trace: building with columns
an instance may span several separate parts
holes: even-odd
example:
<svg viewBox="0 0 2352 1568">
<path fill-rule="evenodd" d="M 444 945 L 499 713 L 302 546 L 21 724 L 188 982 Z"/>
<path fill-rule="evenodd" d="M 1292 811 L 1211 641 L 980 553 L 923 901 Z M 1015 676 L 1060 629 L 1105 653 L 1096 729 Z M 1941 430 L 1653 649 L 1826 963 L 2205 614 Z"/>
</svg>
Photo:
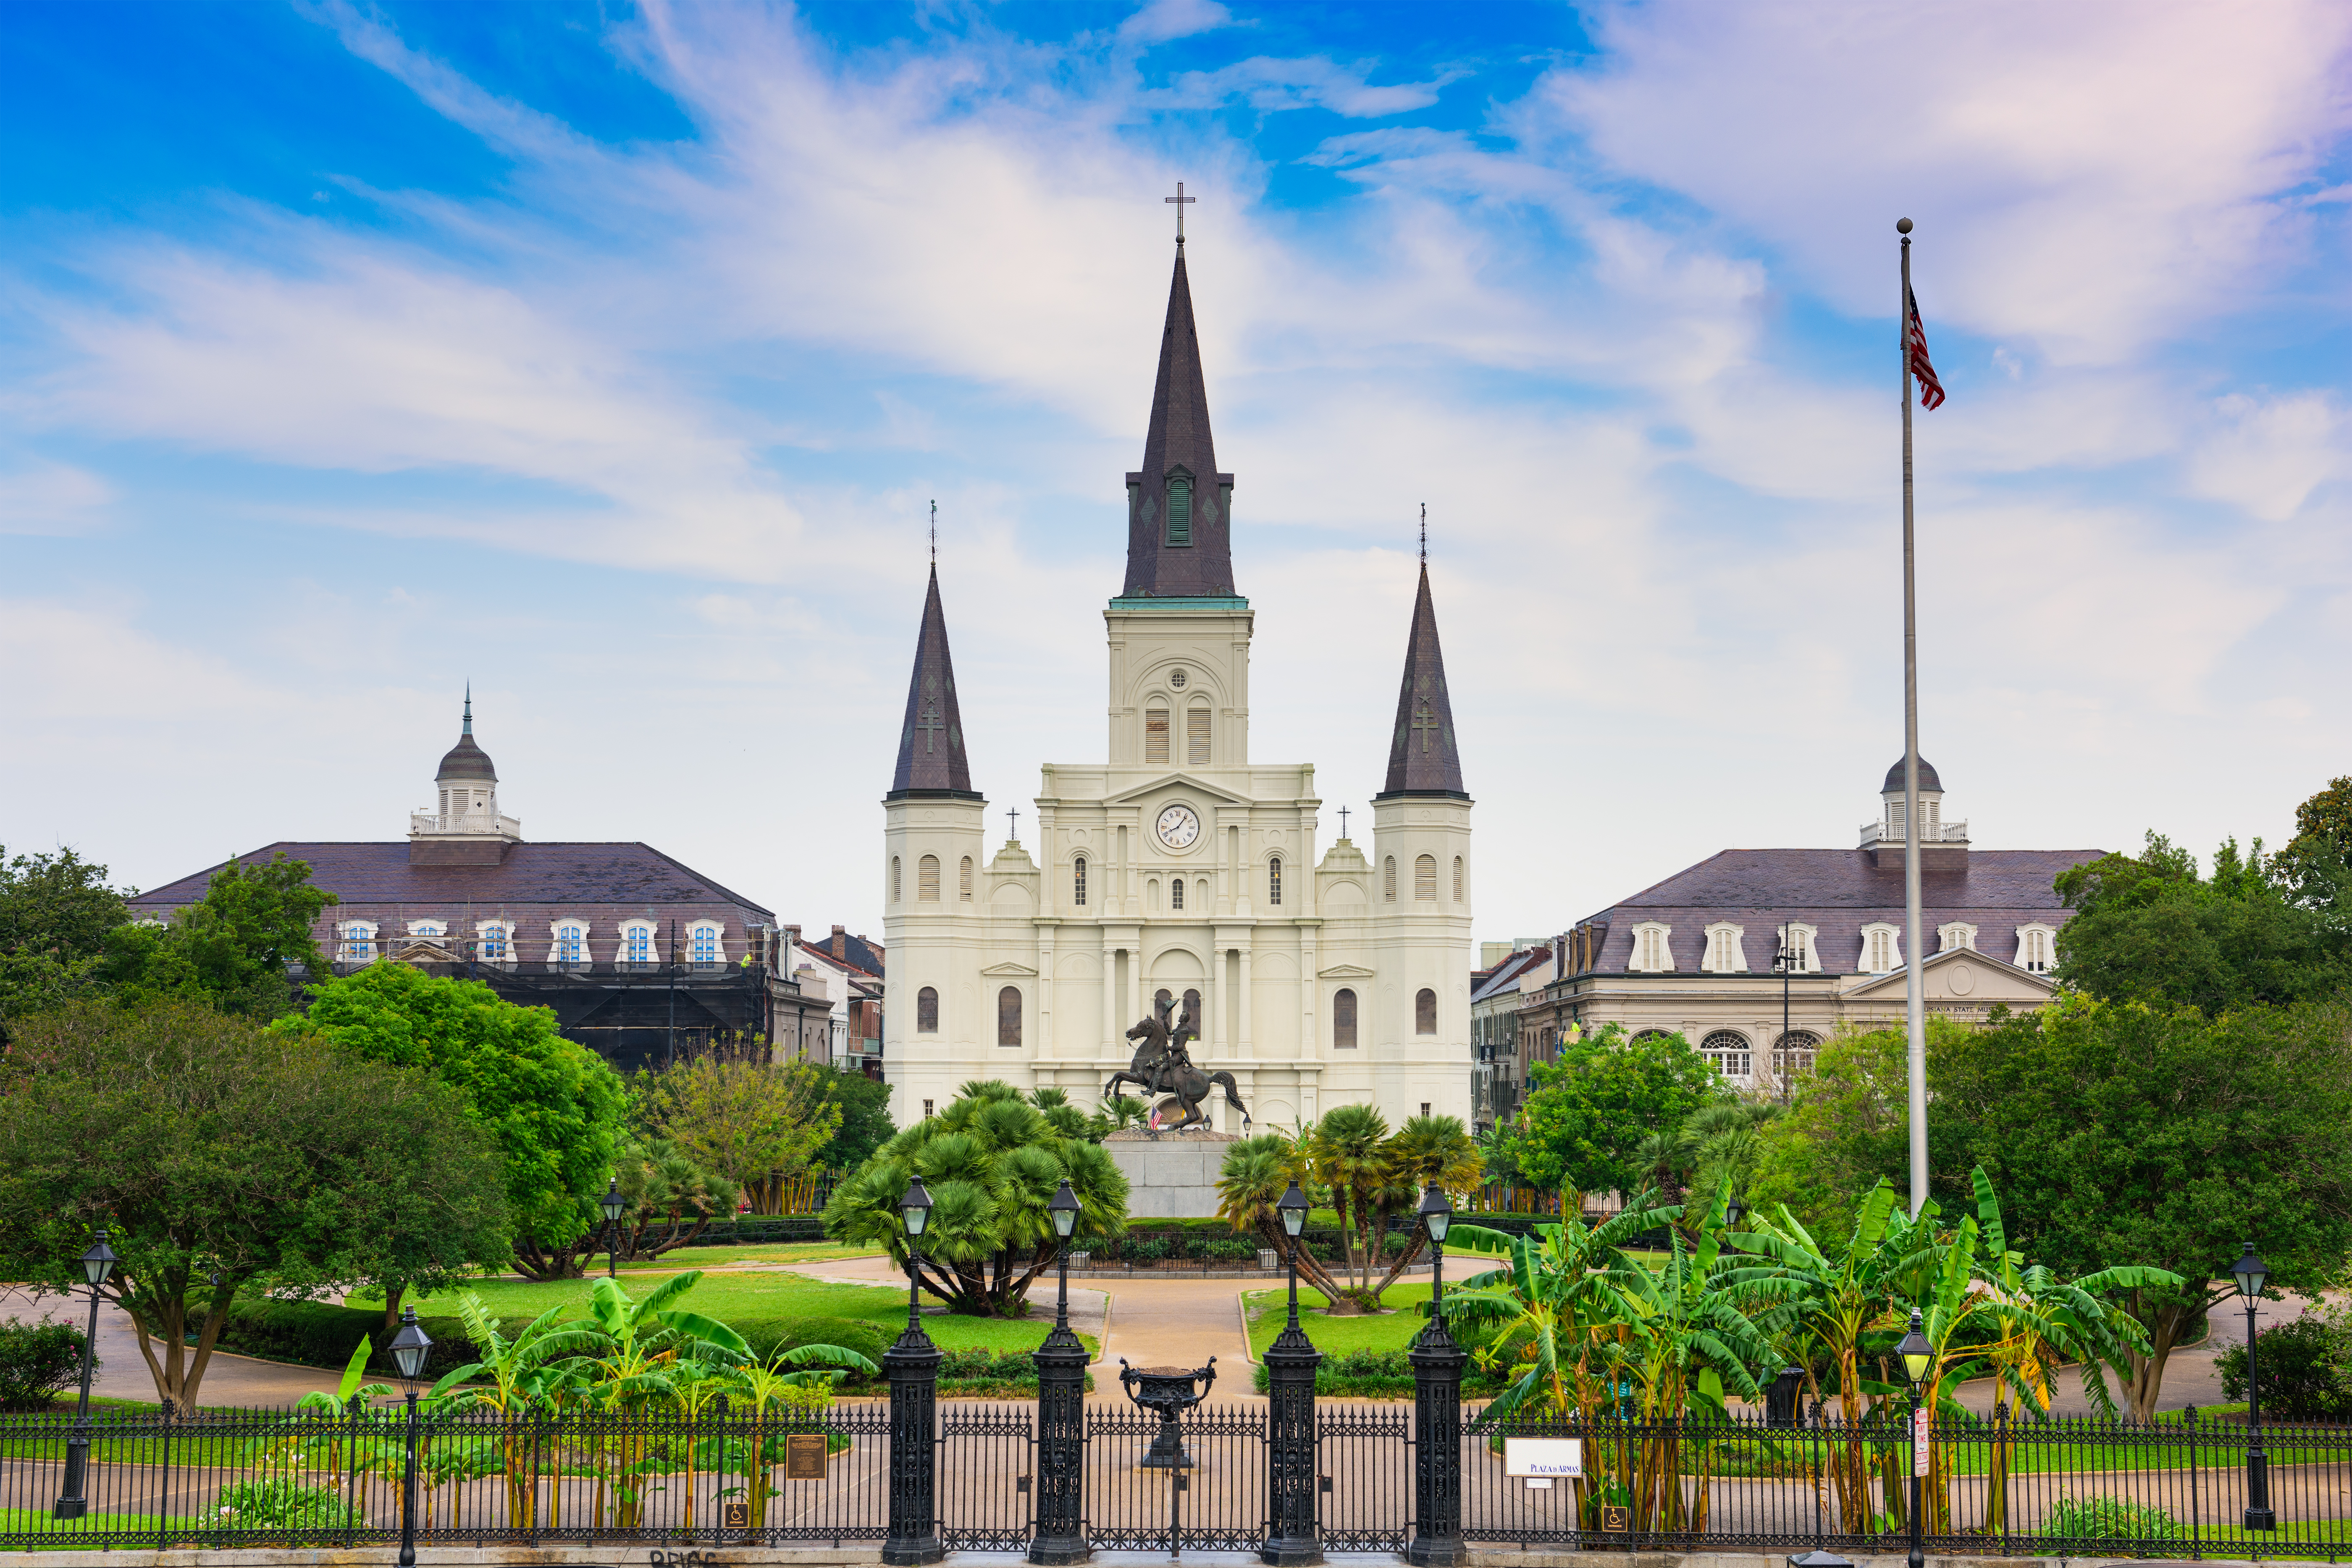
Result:
<svg viewBox="0 0 2352 1568">
<path fill-rule="evenodd" d="M 1127 580 L 1105 610 L 1108 720 L 1102 760 L 1043 765 L 1031 848 L 1013 839 L 985 857 L 982 798 L 972 789 L 936 563 L 924 604 L 895 774 L 884 803 L 885 1070 L 901 1123 L 944 1104 L 971 1078 L 1063 1088 L 1086 1107 L 1134 1052 L 1126 1030 L 1156 1009 L 1190 1010 L 1199 1032 L 1191 1056 L 1204 1071 L 1231 1071 L 1256 1123 L 1287 1127 L 1344 1103 L 1370 1103 L 1394 1125 L 1419 1113 L 1470 1117 L 1471 823 L 1425 562 L 1412 617 L 1383 789 L 1373 799 L 1372 844 L 1318 841 L 1319 792 L 1311 763 L 1256 761 L 1249 735 L 1254 612 L 1234 580 L 1234 475 L 1218 469 L 1181 237 L 1140 470 L 1126 475 Z M 1212 1103 L 1220 1131 L 1240 1130 L 1222 1098 Z"/>
</svg>

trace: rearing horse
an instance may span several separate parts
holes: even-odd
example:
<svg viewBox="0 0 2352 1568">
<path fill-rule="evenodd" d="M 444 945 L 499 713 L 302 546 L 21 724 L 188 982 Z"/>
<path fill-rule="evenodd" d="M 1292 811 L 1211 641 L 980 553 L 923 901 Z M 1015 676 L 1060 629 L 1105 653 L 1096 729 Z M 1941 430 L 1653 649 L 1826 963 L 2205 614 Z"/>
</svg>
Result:
<svg viewBox="0 0 2352 1568">
<path fill-rule="evenodd" d="M 1142 1089 L 1146 1097 L 1166 1092 L 1181 1102 L 1185 1114 L 1166 1128 L 1155 1126 L 1154 1131 L 1171 1131 L 1209 1123 L 1200 1105 L 1210 1096 L 1213 1086 L 1222 1085 L 1228 1103 L 1242 1113 L 1245 1127 L 1253 1124 L 1231 1072 L 1202 1073 L 1178 1048 L 1171 1047 L 1167 1027 L 1156 1016 L 1145 1018 L 1127 1032 L 1126 1039 L 1144 1041 L 1136 1049 L 1129 1069 L 1113 1073 L 1102 1092 L 1108 1098 L 1125 1082 Z"/>
</svg>

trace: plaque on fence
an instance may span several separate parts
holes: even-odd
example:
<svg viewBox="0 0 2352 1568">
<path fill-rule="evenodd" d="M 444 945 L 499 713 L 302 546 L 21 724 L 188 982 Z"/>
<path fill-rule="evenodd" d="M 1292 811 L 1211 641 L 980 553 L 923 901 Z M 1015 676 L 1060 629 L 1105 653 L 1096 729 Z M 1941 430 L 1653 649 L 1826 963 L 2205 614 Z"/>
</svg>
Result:
<svg viewBox="0 0 2352 1568">
<path fill-rule="evenodd" d="M 1582 1478 L 1580 1438 L 1505 1438 L 1505 1473 L 1507 1478 L 1524 1478 L 1531 1490 L 1549 1490 L 1554 1478 Z"/>
<path fill-rule="evenodd" d="M 1605 1532 L 1625 1532 L 1631 1529 L 1631 1508 L 1623 1505 L 1603 1505 L 1600 1511 L 1599 1530 Z"/>
<path fill-rule="evenodd" d="M 785 1440 L 785 1479 L 789 1480 L 803 1479 L 824 1479 L 826 1473 L 826 1437 L 821 1433 L 787 1434 Z"/>
<path fill-rule="evenodd" d="M 730 1502 L 723 1505 L 723 1527 L 730 1530 L 741 1530 L 751 1528 L 751 1511 L 749 1503 Z"/>
</svg>

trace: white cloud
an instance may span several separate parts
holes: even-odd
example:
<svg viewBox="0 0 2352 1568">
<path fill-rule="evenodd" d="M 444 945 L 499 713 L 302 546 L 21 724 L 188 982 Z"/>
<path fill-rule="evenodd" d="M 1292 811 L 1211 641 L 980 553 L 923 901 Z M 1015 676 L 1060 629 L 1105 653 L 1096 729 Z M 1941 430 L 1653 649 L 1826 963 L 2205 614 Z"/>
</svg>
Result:
<svg viewBox="0 0 2352 1568">
<path fill-rule="evenodd" d="M 2215 408 L 2214 428 L 2199 445 L 2189 464 L 2189 483 L 2194 492 L 2228 502 L 2267 522 L 2283 522 L 2294 516 L 2315 488 L 2331 479 L 2352 477 L 2352 419 L 2335 394 L 2325 392 L 2308 392 L 2273 399 L 2237 393 L 2221 399 Z"/>
<path fill-rule="evenodd" d="M 1367 79 L 1377 63 L 1366 60 L 1345 66 L 1323 57 L 1287 58 L 1257 57 L 1213 70 L 1181 73 L 1167 89 L 1141 94 L 1140 102 L 1154 109 L 1173 110 L 1213 108 L 1236 98 L 1266 113 L 1318 107 L 1350 118 L 1376 118 L 1407 112 L 1435 103 L 1439 90 L 1461 73 L 1449 71 L 1425 82 L 1375 86 Z"/>
<path fill-rule="evenodd" d="M 116 488 L 101 476 L 83 467 L 34 458 L 0 469 L 0 533 L 71 535 L 93 528 L 105 521 L 117 497 Z"/>
<path fill-rule="evenodd" d="M 1122 21 L 1117 32 L 1123 41 L 1150 44 L 1193 36 L 1232 25 L 1232 16 L 1226 6 L 1213 0 L 1152 0 Z"/>
</svg>

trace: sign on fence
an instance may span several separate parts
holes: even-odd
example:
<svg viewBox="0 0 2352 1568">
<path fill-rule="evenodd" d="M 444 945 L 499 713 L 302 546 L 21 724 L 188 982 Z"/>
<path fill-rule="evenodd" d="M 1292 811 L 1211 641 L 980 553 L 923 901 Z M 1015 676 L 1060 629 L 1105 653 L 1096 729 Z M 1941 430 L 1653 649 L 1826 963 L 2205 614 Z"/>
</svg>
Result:
<svg viewBox="0 0 2352 1568">
<path fill-rule="evenodd" d="M 1913 1412 L 1913 1475 L 1917 1478 L 1927 1478 L 1930 1474 L 1930 1413 L 1924 1408 Z"/>
<path fill-rule="evenodd" d="M 1583 1472 L 1581 1463 L 1581 1439 L 1505 1437 L 1505 1473 L 1507 1478 L 1524 1478 L 1531 1490 L 1549 1490 L 1554 1478 L 1581 1479 Z"/>
<path fill-rule="evenodd" d="M 785 1479 L 789 1480 L 803 1479 L 824 1479 L 826 1474 L 826 1436 L 823 1433 L 795 1433 L 785 1436 Z"/>
</svg>

